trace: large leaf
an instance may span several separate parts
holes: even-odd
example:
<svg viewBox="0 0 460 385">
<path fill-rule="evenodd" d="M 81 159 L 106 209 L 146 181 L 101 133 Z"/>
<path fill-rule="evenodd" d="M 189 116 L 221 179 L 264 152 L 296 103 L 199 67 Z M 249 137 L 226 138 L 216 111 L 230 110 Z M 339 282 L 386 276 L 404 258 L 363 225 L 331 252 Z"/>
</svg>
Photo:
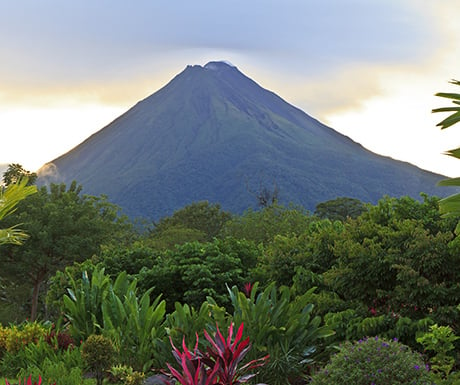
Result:
<svg viewBox="0 0 460 385">
<path fill-rule="evenodd" d="M 431 111 L 435 113 L 440 112 L 454 112 L 450 115 L 436 125 L 443 129 L 447 128 L 459 122 L 460 120 L 460 107 L 443 107 L 441 108 L 436 108 Z M 434 95 L 449 99 L 456 105 L 460 104 L 460 94 L 456 93 L 451 93 L 441 92 Z M 450 83 L 460 86 L 460 81 L 456 80 L 452 80 Z"/>
<path fill-rule="evenodd" d="M 456 194 L 443 199 L 439 203 L 441 212 L 447 216 L 460 216 L 460 194 Z M 453 112 L 452 114 L 436 125 L 444 129 L 460 122 L 460 107 L 444 107 L 442 108 L 433 109 L 432 112 Z M 435 95 L 437 96 L 450 99 L 454 104 L 459 105 L 460 103 L 460 94 L 456 93 L 444 93 L 442 92 Z M 443 180 L 438 183 L 439 186 L 460 186 L 460 178 L 451 178 Z M 460 159 L 460 148 L 447 151 L 445 154 Z M 456 80 L 449 82 L 460 87 L 460 81 Z M 460 225 L 457 225 L 456 231 L 457 235 L 460 229 Z"/>
<path fill-rule="evenodd" d="M 27 178 L 22 178 L 17 183 L 11 184 L 8 187 L 4 188 L 0 185 L 0 220 L 1 220 L 15 211 L 19 202 L 37 191 L 36 186 L 27 186 L 28 180 Z M 28 237 L 26 233 L 18 229 L 17 230 L 17 225 L 4 229 L 0 229 L 0 244 L 5 244 L 9 243 L 14 244 L 21 244 Z"/>
<path fill-rule="evenodd" d="M 441 186 L 460 186 L 460 177 L 456 177 L 458 178 L 451 178 L 442 180 L 438 182 L 438 185 Z M 442 201 L 444 201 L 443 199 Z"/>
<path fill-rule="evenodd" d="M 444 154 L 460 159 L 460 148 L 456 148 L 456 149 L 446 151 L 445 153 L 444 151 Z"/>
</svg>

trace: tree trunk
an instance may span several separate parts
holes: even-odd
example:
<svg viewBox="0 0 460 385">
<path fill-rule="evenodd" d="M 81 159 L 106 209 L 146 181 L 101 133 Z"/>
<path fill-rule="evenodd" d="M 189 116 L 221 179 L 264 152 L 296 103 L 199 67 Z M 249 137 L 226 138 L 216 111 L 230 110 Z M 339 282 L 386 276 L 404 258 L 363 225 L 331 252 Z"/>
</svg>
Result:
<svg viewBox="0 0 460 385">
<path fill-rule="evenodd" d="M 38 303 L 40 288 L 46 275 L 46 269 L 42 268 L 33 279 L 33 288 L 32 295 L 31 312 L 30 321 L 33 322 L 36 320 L 38 311 Z"/>
<path fill-rule="evenodd" d="M 31 312 L 30 321 L 33 322 L 36 320 L 37 316 L 38 304 L 39 290 L 41 285 L 41 281 L 37 280 L 34 283 L 34 285 L 32 293 L 32 297 Z"/>
</svg>

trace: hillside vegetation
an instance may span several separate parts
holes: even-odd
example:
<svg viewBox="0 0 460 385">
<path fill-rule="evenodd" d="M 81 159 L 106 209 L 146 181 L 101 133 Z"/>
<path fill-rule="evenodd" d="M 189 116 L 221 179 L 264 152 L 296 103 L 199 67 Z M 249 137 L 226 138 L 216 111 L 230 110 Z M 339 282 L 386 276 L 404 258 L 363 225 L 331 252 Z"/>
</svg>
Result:
<svg viewBox="0 0 460 385">
<path fill-rule="evenodd" d="M 459 364 L 458 347 L 460 288 L 460 242 L 454 233 L 459 217 L 441 217 L 438 198 L 422 194 L 421 199 L 384 197 L 374 205 L 347 198 L 322 202 L 315 214 L 301 207 L 272 204 L 236 216 L 207 201 L 195 202 L 156 222 L 132 225 L 103 197 L 84 196 L 76 184 L 70 186 L 54 185 L 24 199 L 2 223 L 5 227 L 19 223 L 29 237 L 22 246 L 0 245 L 1 285 L 0 373 L 10 377 L 57 372 L 80 378 L 88 369 L 79 352 L 91 335 L 101 335 L 110 340 L 114 348 L 108 368 L 121 365 L 148 376 L 174 362 L 170 342 L 180 347 L 183 339 L 191 350 L 198 332 L 198 347 L 204 351 L 207 345 L 204 330 L 214 335 L 217 326 L 227 334 L 231 325 L 244 325 L 244 337 L 249 337 L 252 346 L 245 359 L 256 360 L 269 355 L 257 369 L 257 381 L 269 384 L 307 384 L 309 376 L 324 366 L 340 343 L 376 336 L 386 341 L 395 339 L 407 348 L 422 354 L 433 375 L 442 380 L 452 376 Z M 452 345 L 428 344 L 429 335 Z"/>
</svg>

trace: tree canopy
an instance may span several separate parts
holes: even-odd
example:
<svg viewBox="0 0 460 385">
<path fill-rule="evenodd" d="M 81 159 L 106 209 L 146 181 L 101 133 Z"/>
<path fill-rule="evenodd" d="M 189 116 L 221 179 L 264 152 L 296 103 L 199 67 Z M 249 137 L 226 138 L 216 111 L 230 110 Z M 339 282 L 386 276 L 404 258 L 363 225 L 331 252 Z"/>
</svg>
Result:
<svg viewBox="0 0 460 385">
<path fill-rule="evenodd" d="M 36 181 L 37 177 L 36 173 L 25 170 L 22 165 L 15 163 L 9 164 L 7 169 L 3 175 L 3 183 L 7 186 L 13 183 L 17 183 L 20 180 L 26 178 L 28 185 L 34 185 Z"/>
<path fill-rule="evenodd" d="M 0 246 L 0 263 L 2 267 L 0 274 L 7 277 L 11 281 L 19 283 L 27 283 L 32 287 L 31 310 L 31 320 L 35 319 L 37 315 L 38 299 L 39 291 L 43 283 L 58 270 L 76 261 L 82 261 L 99 252 L 101 245 L 116 236 L 116 229 L 119 224 L 118 208 L 108 202 L 105 197 L 96 197 L 81 195 L 81 187 L 74 182 L 67 190 L 65 185 L 53 185 L 40 188 L 37 193 L 25 199 L 18 205 L 17 210 L 9 215 L 7 225 L 20 223 L 29 236 L 20 249 L 6 245 Z"/>
</svg>

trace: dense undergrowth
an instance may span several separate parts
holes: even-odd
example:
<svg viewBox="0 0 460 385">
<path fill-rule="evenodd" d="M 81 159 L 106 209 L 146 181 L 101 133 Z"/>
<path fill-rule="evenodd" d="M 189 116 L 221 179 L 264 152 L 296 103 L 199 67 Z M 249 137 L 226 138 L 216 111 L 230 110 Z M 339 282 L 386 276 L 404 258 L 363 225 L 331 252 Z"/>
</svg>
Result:
<svg viewBox="0 0 460 385">
<path fill-rule="evenodd" d="M 41 375 L 46 383 L 73 384 L 96 372 L 84 353 L 84 345 L 95 335 L 101 336 L 113 346 L 102 371 L 105 381 L 134 384 L 152 376 L 168 373 L 168 364 L 179 372 L 182 363 L 177 361 L 172 345 L 192 352 L 198 339 L 197 352 L 204 353 L 213 344 L 205 337 L 243 325 L 241 338 L 249 338 L 250 346 L 241 364 L 267 357 L 263 365 L 256 367 L 248 383 L 285 384 L 307 384 L 313 375 L 317 384 L 323 370 L 346 371 L 343 352 L 359 340 L 397 341 L 402 351 L 417 355 L 417 363 L 411 362 L 408 355 L 395 353 L 394 367 L 417 366 L 423 369 L 423 379 L 438 384 L 458 384 L 460 289 L 460 241 L 455 237 L 456 217 L 445 218 L 439 214 L 437 198 L 424 196 L 421 202 L 408 198 L 384 198 L 376 205 L 362 205 L 349 216 L 345 213 L 331 221 L 323 211 L 322 218 L 295 207 L 270 206 L 258 211 L 250 211 L 240 216 L 232 216 L 205 202 L 196 203 L 161 221 L 142 235 L 129 235 L 129 241 L 120 242 L 120 232 L 113 241 L 106 241 L 98 252 L 57 271 L 46 280 L 47 291 L 40 296 L 39 322 L 28 322 L 17 318 L 28 306 L 16 302 L 8 304 L 16 319 L 12 324 L 7 311 L 0 314 L 3 326 L 0 330 L 0 373 L 9 379 Z M 23 289 L 11 274 L 3 285 L 3 293 Z M 373 360 L 378 356 L 370 350 L 365 359 Z M 0 253 L 8 253 L 12 246 L 2 247 Z"/>
</svg>

